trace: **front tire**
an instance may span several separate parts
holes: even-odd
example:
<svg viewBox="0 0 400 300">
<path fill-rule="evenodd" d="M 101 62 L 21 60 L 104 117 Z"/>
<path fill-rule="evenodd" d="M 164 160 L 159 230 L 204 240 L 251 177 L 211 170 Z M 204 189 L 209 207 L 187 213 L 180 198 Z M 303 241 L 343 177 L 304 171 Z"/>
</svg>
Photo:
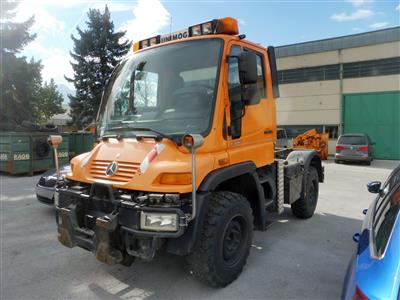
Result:
<svg viewBox="0 0 400 300">
<path fill-rule="evenodd" d="M 188 256 L 188 261 L 194 275 L 201 281 L 213 287 L 223 287 L 229 284 L 239 276 L 247 260 L 251 246 L 253 230 L 253 219 L 252 210 L 246 198 L 239 194 L 228 192 L 214 192 L 211 197 L 207 213 L 203 224 L 202 233 L 198 246 L 193 253 Z"/>
<path fill-rule="evenodd" d="M 291 208 L 294 215 L 299 218 L 305 219 L 309 218 L 313 215 L 317 205 L 319 188 L 318 173 L 315 167 L 310 166 L 308 170 L 307 179 L 304 195 L 299 199 L 292 204 L 291 203 Z"/>
</svg>

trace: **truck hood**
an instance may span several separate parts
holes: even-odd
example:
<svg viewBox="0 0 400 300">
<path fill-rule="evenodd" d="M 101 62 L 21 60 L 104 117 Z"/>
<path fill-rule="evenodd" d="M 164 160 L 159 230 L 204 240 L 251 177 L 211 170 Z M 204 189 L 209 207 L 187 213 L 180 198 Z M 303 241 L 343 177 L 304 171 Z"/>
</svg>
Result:
<svg viewBox="0 0 400 300">
<path fill-rule="evenodd" d="M 155 142 L 154 139 L 148 139 L 137 141 L 135 138 L 119 140 L 111 138 L 96 146 L 91 152 L 80 155 L 71 160 L 71 172 L 67 176 L 68 179 L 88 183 L 99 182 L 112 185 L 118 188 L 125 188 L 134 190 L 166 192 L 190 192 L 191 185 L 179 186 L 173 186 L 161 185 L 157 180 L 162 173 L 191 173 L 191 155 L 172 142 L 165 139 L 161 142 Z M 199 155 L 197 162 L 198 169 L 204 170 L 205 175 L 213 165 L 213 158 L 208 155 Z M 205 176 L 200 176 L 199 180 Z"/>
</svg>

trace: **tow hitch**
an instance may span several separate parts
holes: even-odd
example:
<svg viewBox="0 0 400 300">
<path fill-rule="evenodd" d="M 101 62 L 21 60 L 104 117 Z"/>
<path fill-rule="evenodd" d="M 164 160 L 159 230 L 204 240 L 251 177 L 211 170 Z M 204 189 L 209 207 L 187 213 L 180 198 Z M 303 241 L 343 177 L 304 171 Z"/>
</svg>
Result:
<svg viewBox="0 0 400 300">
<path fill-rule="evenodd" d="M 71 248 L 78 246 L 95 253 L 97 259 L 102 262 L 112 265 L 121 262 L 123 259 L 123 255 L 121 251 L 116 249 L 111 246 L 113 242 L 110 237 L 117 235 L 118 217 L 118 213 L 113 213 L 96 218 L 94 230 L 79 227 L 77 222 L 76 209 L 76 205 L 70 205 L 69 208 L 58 208 L 58 212 L 60 219 L 58 240 L 65 246 Z M 92 216 L 85 215 L 87 218 Z"/>
</svg>

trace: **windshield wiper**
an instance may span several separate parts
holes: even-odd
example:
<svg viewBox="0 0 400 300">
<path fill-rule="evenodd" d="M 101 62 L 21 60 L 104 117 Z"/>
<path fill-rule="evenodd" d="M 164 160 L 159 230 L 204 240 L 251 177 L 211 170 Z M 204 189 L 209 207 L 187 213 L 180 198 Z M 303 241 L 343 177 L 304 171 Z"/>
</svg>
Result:
<svg viewBox="0 0 400 300">
<path fill-rule="evenodd" d="M 161 141 L 163 137 L 164 138 L 168 139 L 172 141 L 179 146 L 180 146 L 181 142 L 180 139 L 176 139 L 176 137 L 171 136 L 156 130 L 150 128 L 132 127 L 131 128 L 132 130 L 137 131 L 149 131 L 154 133 L 160 138 L 162 138 L 158 141 Z M 150 136 L 144 136 L 147 137 L 152 137 Z"/>
<path fill-rule="evenodd" d="M 124 130 L 129 129 L 135 131 L 147 131 L 155 133 L 156 135 L 141 136 L 135 135 L 135 136 L 138 140 L 142 139 L 146 137 L 151 138 L 155 138 L 156 141 L 160 141 L 164 138 L 168 139 L 172 141 L 179 146 L 181 145 L 181 141 L 175 137 L 166 134 L 156 130 L 150 128 L 146 128 L 130 126 L 120 126 L 118 127 L 114 127 L 107 129 L 110 131 L 120 130 Z"/>
<path fill-rule="evenodd" d="M 105 141 L 111 138 L 114 138 L 118 140 L 121 140 L 125 137 L 121 134 L 106 134 L 108 135 L 103 135 L 102 138 L 103 141 Z"/>
</svg>

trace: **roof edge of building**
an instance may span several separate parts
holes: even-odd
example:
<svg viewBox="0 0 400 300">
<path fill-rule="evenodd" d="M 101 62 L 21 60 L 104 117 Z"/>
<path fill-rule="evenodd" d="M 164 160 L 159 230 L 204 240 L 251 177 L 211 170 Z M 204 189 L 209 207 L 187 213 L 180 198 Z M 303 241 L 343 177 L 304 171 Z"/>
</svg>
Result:
<svg viewBox="0 0 400 300">
<path fill-rule="evenodd" d="M 287 45 L 279 46 L 275 48 L 277 58 L 315 53 L 338 50 L 378 44 L 400 41 L 400 26 L 393 27 L 372 31 L 337 37 L 330 38 Z"/>
</svg>

